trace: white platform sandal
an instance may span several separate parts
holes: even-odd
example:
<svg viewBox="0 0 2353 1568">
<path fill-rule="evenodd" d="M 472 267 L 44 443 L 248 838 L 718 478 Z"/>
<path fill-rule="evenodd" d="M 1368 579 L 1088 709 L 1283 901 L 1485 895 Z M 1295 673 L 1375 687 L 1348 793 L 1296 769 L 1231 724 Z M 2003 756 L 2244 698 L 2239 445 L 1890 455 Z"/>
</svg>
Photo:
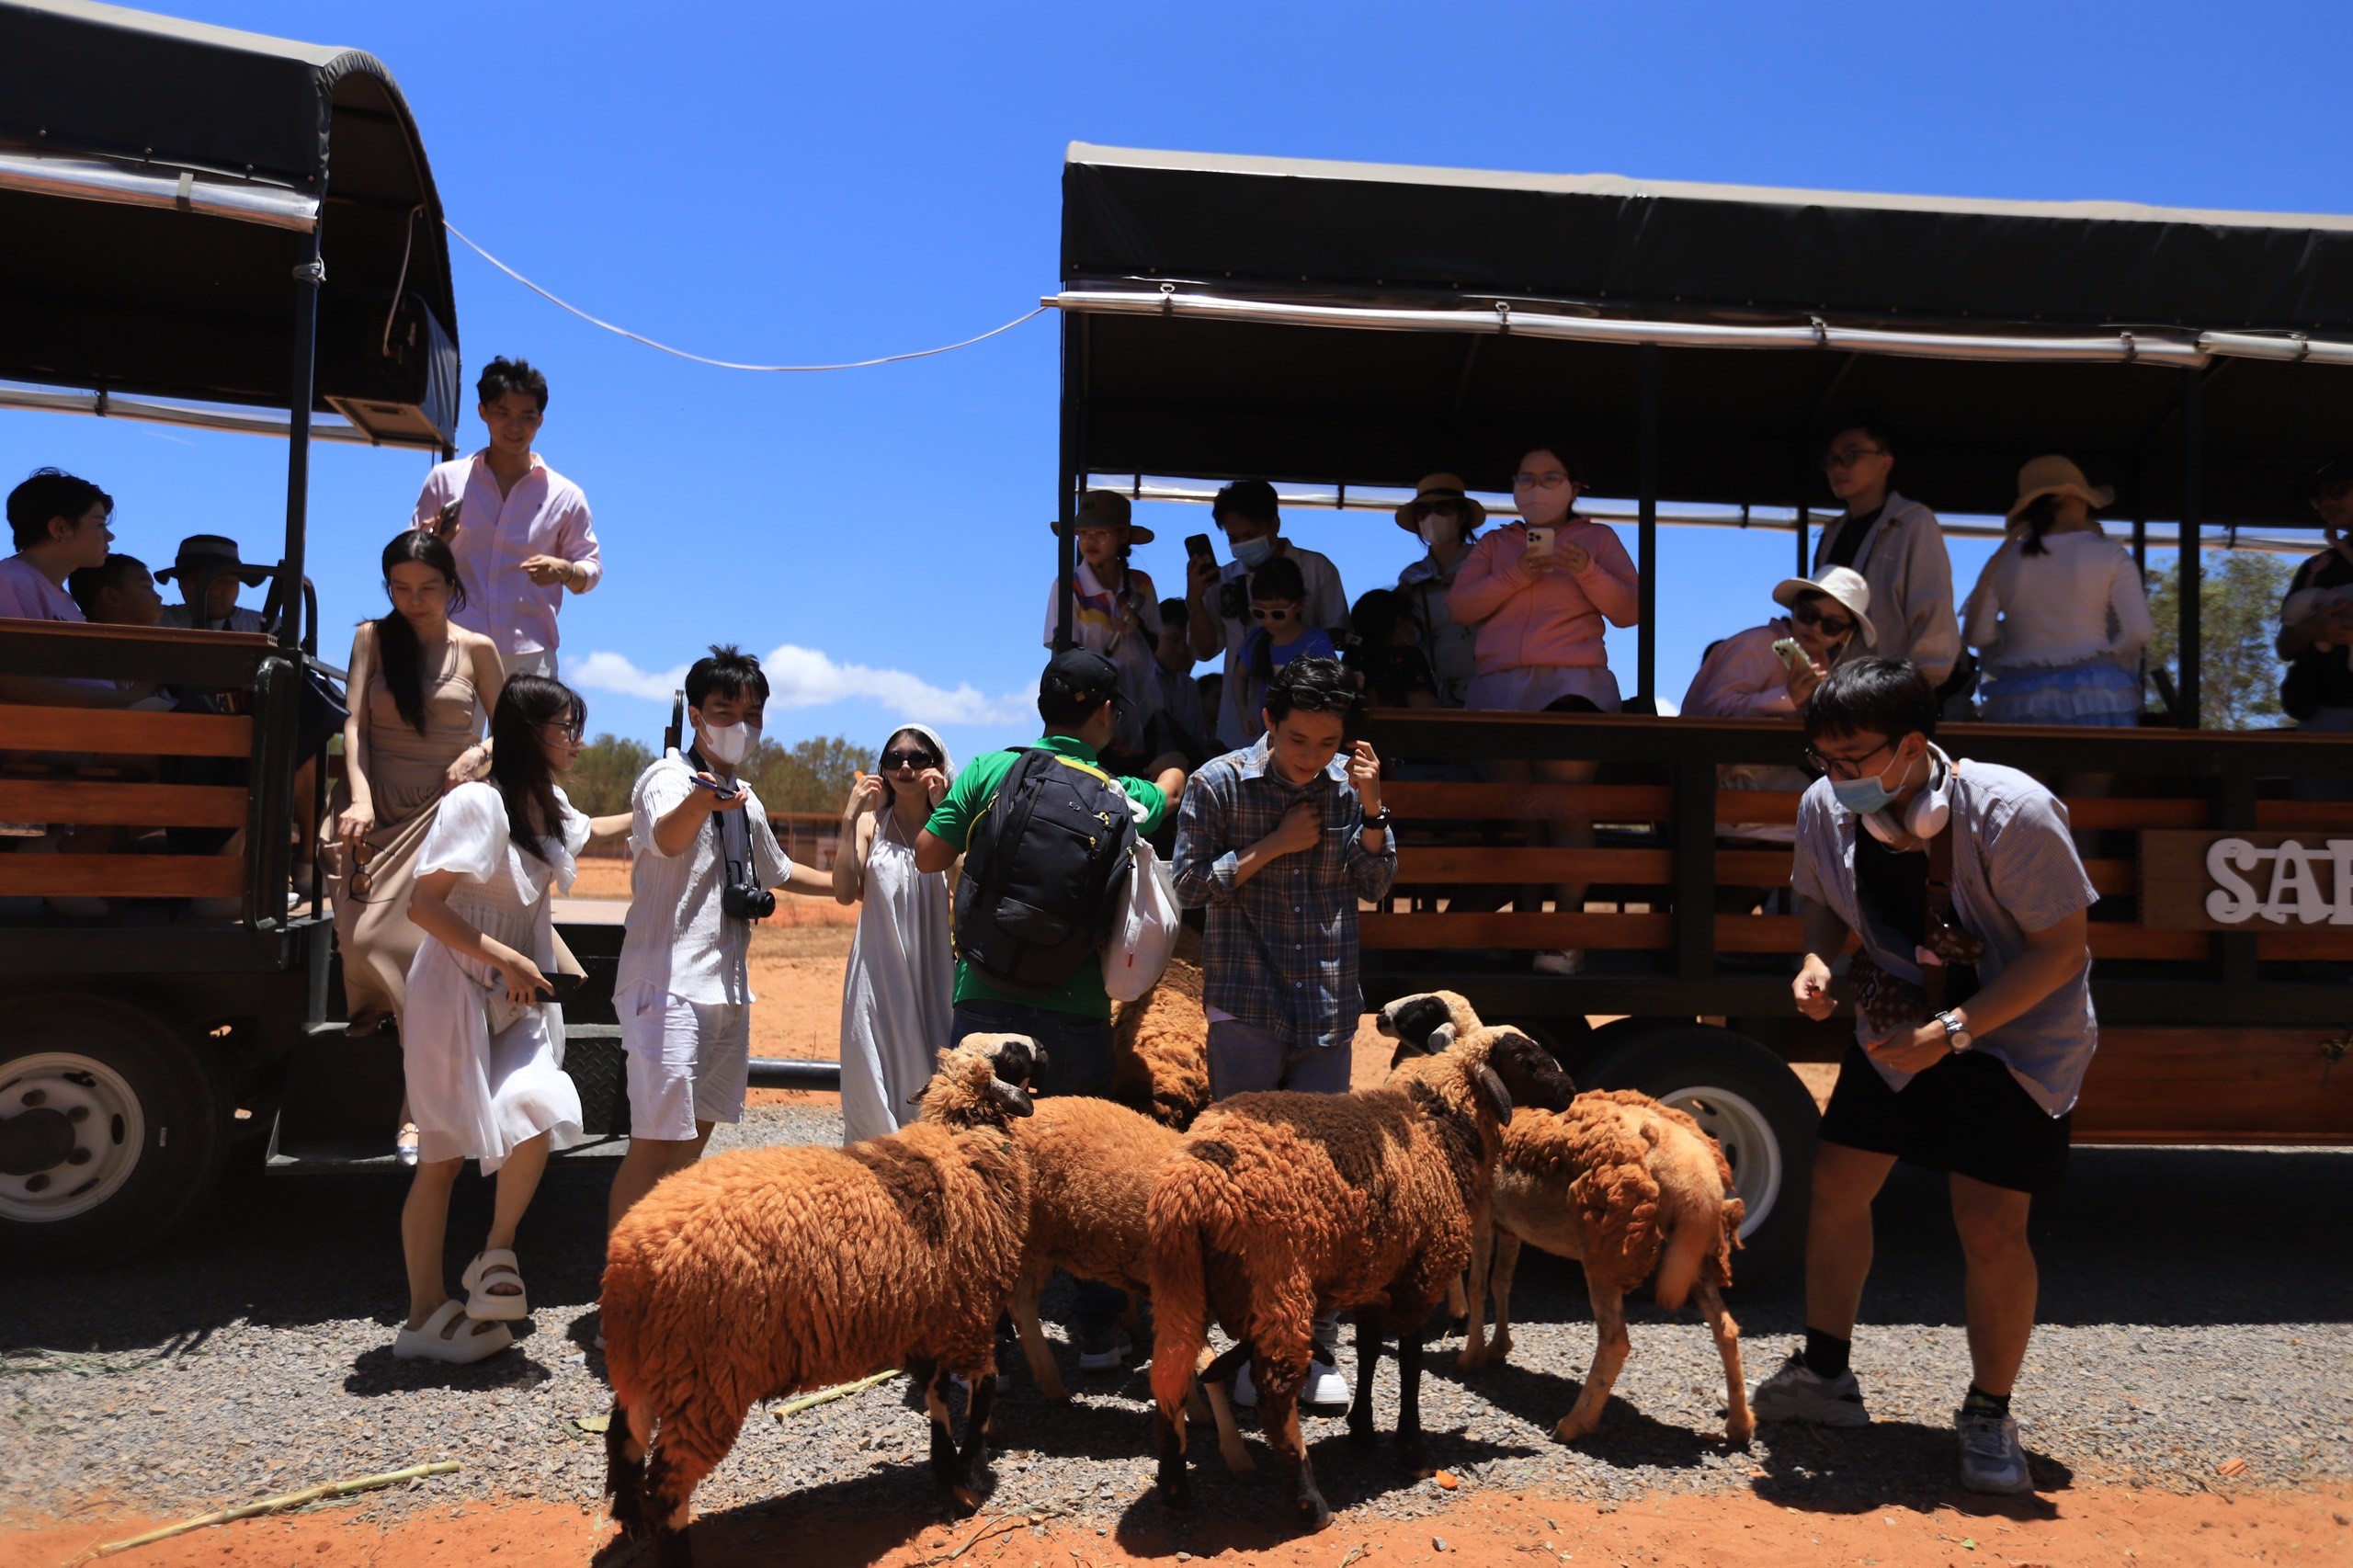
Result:
<svg viewBox="0 0 2353 1568">
<path fill-rule="evenodd" d="M 510 1248 L 489 1249 L 472 1258 L 461 1277 L 461 1283 L 468 1294 L 464 1308 L 469 1316 L 484 1321 L 509 1322 L 524 1318 L 529 1313 L 527 1297 L 515 1253 Z M 494 1292 L 492 1286 L 510 1282 L 515 1288 L 512 1293 Z"/>
<path fill-rule="evenodd" d="M 486 1323 L 469 1318 L 464 1304 L 452 1299 L 436 1309 L 422 1326 L 399 1329 L 392 1352 L 397 1358 L 434 1360 L 455 1365 L 473 1364 L 514 1345 L 512 1333 L 501 1323 Z"/>
</svg>

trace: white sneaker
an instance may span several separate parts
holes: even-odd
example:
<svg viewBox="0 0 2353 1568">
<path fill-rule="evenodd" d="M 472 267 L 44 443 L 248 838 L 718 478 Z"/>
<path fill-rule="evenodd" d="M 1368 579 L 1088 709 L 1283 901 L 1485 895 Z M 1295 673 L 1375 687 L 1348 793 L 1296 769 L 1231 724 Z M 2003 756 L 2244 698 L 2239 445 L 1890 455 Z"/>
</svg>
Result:
<svg viewBox="0 0 2353 1568">
<path fill-rule="evenodd" d="M 1352 1391 L 1346 1379 L 1332 1363 L 1312 1358 L 1299 1403 L 1309 1406 L 1335 1405 L 1345 1406 L 1352 1402 Z M 1249 1364 L 1245 1362 L 1238 1370 L 1234 1380 L 1232 1395 L 1233 1403 L 1239 1406 L 1255 1408 L 1257 1403 Z"/>
<path fill-rule="evenodd" d="M 1116 1370 L 1122 1368 L 1133 1346 L 1131 1338 L 1124 1329 L 1115 1327 L 1097 1348 L 1088 1349 L 1082 1341 L 1078 1361 L 1081 1371 Z"/>
<path fill-rule="evenodd" d="M 1582 949 L 1558 949 L 1540 952 L 1533 958 L 1532 968 L 1535 973 L 1561 976 L 1573 976 L 1584 972 L 1586 954 Z"/>
<path fill-rule="evenodd" d="M 1756 1387 L 1751 1401 L 1754 1415 L 1760 1421 L 1791 1420 L 1840 1427 L 1862 1427 L 1870 1422 L 1852 1369 L 1833 1379 L 1823 1379 L 1805 1365 L 1802 1352 L 1793 1351 L 1782 1367 Z"/>
<path fill-rule="evenodd" d="M 1965 1403 L 1954 1415 L 1960 1445 L 1960 1479 L 1964 1489 L 1980 1494 L 2019 1494 L 2033 1492 L 2033 1485 L 2015 1419 L 1985 1409 L 1974 1409 Z"/>
</svg>

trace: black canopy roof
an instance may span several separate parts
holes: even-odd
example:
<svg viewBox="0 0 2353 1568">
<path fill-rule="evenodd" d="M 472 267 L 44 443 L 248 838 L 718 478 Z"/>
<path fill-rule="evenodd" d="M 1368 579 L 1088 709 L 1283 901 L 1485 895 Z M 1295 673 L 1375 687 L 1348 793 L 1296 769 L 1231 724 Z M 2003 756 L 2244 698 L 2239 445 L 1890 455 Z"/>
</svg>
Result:
<svg viewBox="0 0 2353 1568">
<path fill-rule="evenodd" d="M 1963 200 L 1131 151 L 1073 144 L 1063 173 L 1063 274 L 1072 290 L 1158 289 L 1267 301 L 1482 311 L 1506 301 L 1525 313 L 1740 326 L 1810 324 L 2038 338 L 2087 332 L 2296 334 L 2353 341 L 2353 218 L 2167 210 L 2122 203 Z M 1786 506 L 1828 501 L 1812 462 L 1826 422 L 1867 409 L 1902 434 L 1898 486 L 1948 511 L 2000 512 L 2024 459 L 2062 450 L 2122 490 L 2119 511 L 2173 517 L 2183 501 L 2182 387 L 2201 379 L 2205 514 L 2210 520 L 2308 523 L 2295 483 L 2353 437 L 2353 366 L 2230 358 L 2201 363 L 2004 362 L 1850 352 L 1807 344 L 1766 347 L 1662 347 L 1657 354 L 1662 494 L 1674 500 Z M 1099 472 L 1408 485 L 1431 469 L 1456 468 L 1476 486 L 1501 489 L 1523 442 L 1576 432 L 1601 493 L 1635 494 L 1637 347 L 1614 343 L 1128 314 L 1082 314 L 1075 366 L 1085 469 Z"/>
<path fill-rule="evenodd" d="M 296 267 L 309 258 L 310 234 L 287 214 L 316 201 L 324 270 L 316 358 L 317 407 L 385 403 L 389 430 L 410 440 L 448 443 L 455 432 L 458 366 L 456 312 L 439 204 L 416 125 L 387 67 L 361 51 L 300 43 L 76 0 L 0 0 L 0 379 L 280 408 L 290 399 Z M 139 190 L 180 176 L 181 206 L 153 205 Z M 240 201 L 269 207 L 275 218 L 232 215 Z"/>
</svg>

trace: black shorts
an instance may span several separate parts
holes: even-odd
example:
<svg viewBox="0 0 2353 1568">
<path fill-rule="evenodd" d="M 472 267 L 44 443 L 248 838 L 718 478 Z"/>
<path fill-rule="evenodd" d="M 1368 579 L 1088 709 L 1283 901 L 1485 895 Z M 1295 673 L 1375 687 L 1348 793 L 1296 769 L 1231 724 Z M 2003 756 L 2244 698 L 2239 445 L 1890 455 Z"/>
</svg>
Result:
<svg viewBox="0 0 2353 1568">
<path fill-rule="evenodd" d="M 1819 1128 L 1821 1141 L 1889 1155 L 1927 1169 L 1961 1174 L 1995 1187 L 2038 1195 L 2052 1192 L 2062 1184 L 2068 1156 L 2073 1112 L 2053 1119 L 2037 1104 L 2001 1061 L 1980 1051 L 1958 1052 L 1918 1074 L 1899 1093 L 1890 1088 L 1859 1046 L 1850 1045 Z"/>
</svg>

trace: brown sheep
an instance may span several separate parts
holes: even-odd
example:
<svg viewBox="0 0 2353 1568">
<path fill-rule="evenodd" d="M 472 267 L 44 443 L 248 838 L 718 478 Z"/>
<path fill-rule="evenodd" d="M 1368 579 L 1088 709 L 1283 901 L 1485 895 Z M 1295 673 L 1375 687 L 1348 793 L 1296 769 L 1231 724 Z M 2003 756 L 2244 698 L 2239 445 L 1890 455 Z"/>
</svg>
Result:
<svg viewBox="0 0 2353 1568">
<path fill-rule="evenodd" d="M 1491 1221 L 1475 1237 L 1469 1288 L 1470 1319 L 1460 1365 L 1468 1370 L 1505 1358 L 1511 1348 L 1507 1302 L 1521 1243 L 1583 1263 L 1597 1327 L 1596 1351 L 1576 1401 L 1554 1429 L 1558 1439 L 1574 1442 L 1594 1431 L 1631 1347 L 1623 1310 L 1624 1296 L 1649 1279 L 1657 1302 L 1673 1312 L 1694 1291 L 1723 1365 L 1727 1381 L 1726 1439 L 1745 1447 L 1755 1426 L 1747 1405 L 1736 1324 L 1722 1303 L 1744 1208 L 1722 1150 L 1689 1116 L 1633 1090 L 1581 1094 L 1565 1113 L 1531 1112 L 1507 1128 L 1491 1199 Z M 1481 1316 L 1491 1291 L 1495 1312 L 1493 1341 L 1482 1344 Z"/>
<path fill-rule="evenodd" d="M 1383 1331 L 1399 1335 L 1401 1453 L 1417 1470 L 1427 1470 L 1418 1411 L 1421 1331 L 1449 1278 L 1470 1260 L 1472 1218 L 1484 1208 L 1495 1157 L 1515 1101 L 1564 1106 L 1574 1088 L 1543 1051 L 1524 1036 L 1502 1032 L 1407 1064 L 1381 1087 L 1344 1095 L 1260 1093 L 1233 1096 L 1207 1111 L 1161 1169 L 1149 1200 L 1150 1278 L 1157 1324 L 1152 1380 L 1161 1494 L 1174 1507 L 1189 1502 L 1183 1408 L 1211 1318 L 1240 1342 L 1202 1375 L 1212 1385 L 1250 1355 L 1261 1423 L 1284 1467 L 1303 1521 L 1320 1529 L 1331 1515 L 1315 1484 L 1296 1412 L 1319 1311 L 1357 1313 L 1359 1379 L 1348 1420 L 1353 1441 L 1372 1441 L 1371 1389 Z"/>
<path fill-rule="evenodd" d="M 1160 980 L 1137 1001 L 1117 1006 L 1111 1038 L 1114 1076 L 1111 1098 L 1181 1132 L 1211 1104 L 1207 1061 L 1207 1028 L 1199 936 L 1188 926 L 1180 930 L 1174 952 Z"/>
<path fill-rule="evenodd" d="M 1021 1271 L 1010 1308 L 1034 1381 L 1047 1398 L 1062 1401 L 1068 1395 L 1038 1318 L 1038 1299 L 1054 1267 L 1136 1293 L 1146 1290 L 1146 1205 L 1155 1170 L 1178 1143 L 1179 1133 L 1122 1105 L 1081 1096 L 1040 1099 L 1031 1116 L 1013 1125 L 1014 1135 L 1027 1155 L 1030 1175 L 1029 1220 Z"/>
<path fill-rule="evenodd" d="M 995 1321 L 1017 1276 L 1029 1199 L 1027 1165 L 1006 1125 L 1033 1108 L 1023 1085 L 1043 1057 L 1025 1036 L 973 1036 L 940 1057 L 917 1123 L 847 1148 L 774 1147 L 729 1153 L 670 1176 L 623 1217 L 609 1240 L 601 1303 L 613 1405 L 606 1438 L 613 1516 L 632 1537 L 651 1532 L 665 1567 L 691 1562 L 687 1506 L 697 1483 L 729 1452 L 753 1403 L 904 1366 L 924 1392 L 931 1416 L 931 1465 L 967 1509 L 977 1506 L 995 1381 Z M 950 1433 L 944 1380 L 965 1377 L 972 1389 L 961 1455 Z"/>
<path fill-rule="evenodd" d="M 1728 1375 L 1726 1437 L 1740 1446 L 1753 1435 L 1738 1348 L 1738 1327 L 1722 1303 L 1744 1210 L 1722 1152 L 1690 1117 L 1632 1090 L 1579 1095 L 1565 1112 L 1533 1112 L 1515 1119 L 1505 1133 L 1489 1210 L 1475 1233 L 1461 1369 L 1474 1369 L 1509 1354 L 1508 1297 L 1522 1242 L 1583 1263 L 1597 1324 L 1596 1353 L 1575 1404 L 1554 1428 L 1560 1440 L 1574 1441 L 1594 1431 L 1631 1345 L 1624 1324 L 1623 1295 L 1650 1279 L 1659 1303 L 1676 1311 L 1694 1290 Z M 1381 1028 L 1400 1040 L 1392 1065 L 1476 1035 L 1483 1028 L 1462 996 L 1444 992 L 1401 999 L 1382 1010 Z M 1483 1344 L 1481 1320 L 1491 1290 L 1496 1306 L 1494 1341 Z"/>
</svg>

